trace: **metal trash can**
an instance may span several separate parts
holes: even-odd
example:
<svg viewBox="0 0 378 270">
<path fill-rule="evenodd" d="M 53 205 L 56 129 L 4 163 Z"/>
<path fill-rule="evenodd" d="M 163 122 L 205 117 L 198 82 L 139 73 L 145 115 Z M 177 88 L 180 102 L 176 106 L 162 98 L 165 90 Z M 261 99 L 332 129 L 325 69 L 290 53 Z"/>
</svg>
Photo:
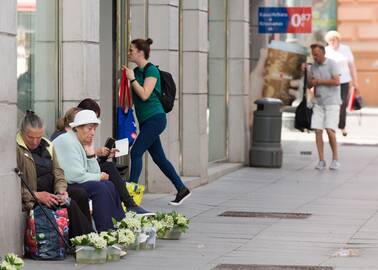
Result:
<svg viewBox="0 0 378 270">
<path fill-rule="evenodd" d="M 252 133 L 252 143 L 250 153 L 250 166 L 261 167 L 280 168 L 282 165 L 282 157 L 283 153 L 281 143 L 282 114 L 280 110 L 281 100 L 272 98 L 264 98 L 254 101 L 257 105 L 257 109 L 254 113 L 253 125 L 251 135 Z"/>
</svg>

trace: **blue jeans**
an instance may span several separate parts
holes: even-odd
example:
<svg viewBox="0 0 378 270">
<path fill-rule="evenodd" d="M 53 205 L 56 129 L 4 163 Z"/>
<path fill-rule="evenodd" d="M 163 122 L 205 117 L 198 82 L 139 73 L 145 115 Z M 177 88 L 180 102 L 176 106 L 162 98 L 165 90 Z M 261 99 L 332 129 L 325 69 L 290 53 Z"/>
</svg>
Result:
<svg viewBox="0 0 378 270">
<path fill-rule="evenodd" d="M 163 112 L 162 114 L 157 114 L 149 118 L 144 122 L 140 126 L 140 132 L 137 137 L 131 149 L 130 156 L 131 154 L 131 162 L 130 181 L 137 183 L 139 179 L 141 173 L 142 167 L 142 157 L 144 153 L 148 150 L 152 158 L 155 163 L 169 180 L 170 180 L 175 187 L 177 191 L 178 191 L 185 187 L 185 186 L 181 179 L 170 162 L 166 157 L 163 149 L 159 135 L 163 132 L 165 128 L 167 123 L 166 116 Z"/>
<path fill-rule="evenodd" d="M 95 222 L 96 228 L 99 232 L 108 230 L 113 229 L 112 217 L 119 221 L 125 217 L 125 215 L 121 205 L 121 202 L 119 197 L 112 182 L 108 180 L 103 181 L 89 181 L 82 183 L 76 185 L 85 189 L 89 197 L 92 201 L 93 209 L 93 218 Z"/>
</svg>

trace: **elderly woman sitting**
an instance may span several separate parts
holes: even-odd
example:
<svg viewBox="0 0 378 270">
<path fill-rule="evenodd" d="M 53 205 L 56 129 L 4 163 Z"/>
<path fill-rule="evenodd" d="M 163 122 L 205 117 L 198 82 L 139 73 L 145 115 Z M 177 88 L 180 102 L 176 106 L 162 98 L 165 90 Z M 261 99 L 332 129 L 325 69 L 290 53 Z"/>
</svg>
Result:
<svg viewBox="0 0 378 270">
<path fill-rule="evenodd" d="M 69 226 L 69 236 L 74 237 L 93 232 L 92 225 L 87 215 L 83 213 L 76 203 L 76 201 L 88 200 L 86 196 L 83 197 L 79 190 L 72 190 L 67 193 L 67 184 L 64 173 L 59 164 L 56 157 L 56 153 L 52 143 L 43 137 L 44 131 L 42 120 L 34 112 L 28 111 L 22 121 L 20 129 L 16 137 L 17 145 L 17 165 L 25 177 L 25 179 L 37 198 L 39 202 L 50 208 L 54 208 L 60 206 L 67 207 L 70 221 Z M 24 212 L 34 208 L 35 202 L 32 196 L 26 188 L 22 186 L 22 207 Z M 68 195 L 74 198 L 67 206 Z"/>
<path fill-rule="evenodd" d="M 107 158 L 113 157 L 116 149 L 110 149 L 104 147 L 95 150 L 101 171 L 109 175 L 109 180 L 113 183 L 121 201 L 124 204 L 128 211 L 132 211 L 137 213 L 138 215 L 142 215 L 146 216 L 154 214 L 137 205 L 126 189 L 126 182 L 121 176 L 119 172 L 116 167 L 115 163 L 107 161 Z M 82 108 L 74 107 L 70 109 L 65 113 L 64 117 L 58 120 L 57 130 L 52 136 L 53 143 L 55 143 L 55 139 L 61 135 L 71 130 L 70 123 L 74 122 L 75 117 L 78 112 L 86 108 L 82 107 L 87 107 L 87 109 L 95 112 L 98 119 L 100 112 L 100 108 L 94 100 L 88 98 L 84 100 L 79 104 Z M 69 189 L 78 188 L 77 185 L 69 185 Z M 102 157 L 101 154 L 105 155 L 107 157 Z"/>
<path fill-rule="evenodd" d="M 125 216 L 121 206 L 121 202 L 113 184 L 109 179 L 109 175 L 101 171 L 97 161 L 93 144 L 96 129 L 100 122 L 93 111 L 89 110 L 82 110 L 75 115 L 74 122 L 70 123 L 72 130 L 58 137 L 54 141 L 54 145 L 56 149 L 58 159 L 67 177 L 67 180 L 70 185 L 75 185 L 85 189 L 93 204 L 93 216 L 97 231 L 106 231 L 113 227 L 112 219 L 121 220 Z"/>
</svg>

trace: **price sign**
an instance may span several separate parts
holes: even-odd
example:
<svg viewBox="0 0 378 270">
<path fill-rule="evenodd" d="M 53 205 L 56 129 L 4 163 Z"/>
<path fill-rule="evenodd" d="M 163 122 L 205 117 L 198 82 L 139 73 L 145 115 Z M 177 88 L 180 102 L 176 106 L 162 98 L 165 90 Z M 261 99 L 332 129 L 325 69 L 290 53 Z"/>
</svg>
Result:
<svg viewBox="0 0 378 270">
<path fill-rule="evenodd" d="M 312 31 L 312 11 L 311 7 L 289 7 L 291 8 L 287 8 L 289 21 L 288 28 L 288 33 L 311 33 Z"/>
<path fill-rule="evenodd" d="M 259 7 L 259 33 L 311 33 L 312 29 L 312 11 L 311 7 Z"/>
</svg>

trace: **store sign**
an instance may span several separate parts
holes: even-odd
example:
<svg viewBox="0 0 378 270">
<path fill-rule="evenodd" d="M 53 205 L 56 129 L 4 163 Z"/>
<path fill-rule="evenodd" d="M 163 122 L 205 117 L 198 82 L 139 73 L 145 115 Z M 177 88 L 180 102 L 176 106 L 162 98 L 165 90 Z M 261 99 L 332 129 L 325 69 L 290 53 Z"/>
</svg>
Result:
<svg viewBox="0 0 378 270">
<path fill-rule="evenodd" d="M 17 0 L 17 11 L 30 12 L 35 12 L 36 10 L 36 0 Z"/>
<path fill-rule="evenodd" d="M 312 33 L 312 11 L 311 7 L 260 7 L 258 12 L 259 24 L 259 33 Z"/>
</svg>

